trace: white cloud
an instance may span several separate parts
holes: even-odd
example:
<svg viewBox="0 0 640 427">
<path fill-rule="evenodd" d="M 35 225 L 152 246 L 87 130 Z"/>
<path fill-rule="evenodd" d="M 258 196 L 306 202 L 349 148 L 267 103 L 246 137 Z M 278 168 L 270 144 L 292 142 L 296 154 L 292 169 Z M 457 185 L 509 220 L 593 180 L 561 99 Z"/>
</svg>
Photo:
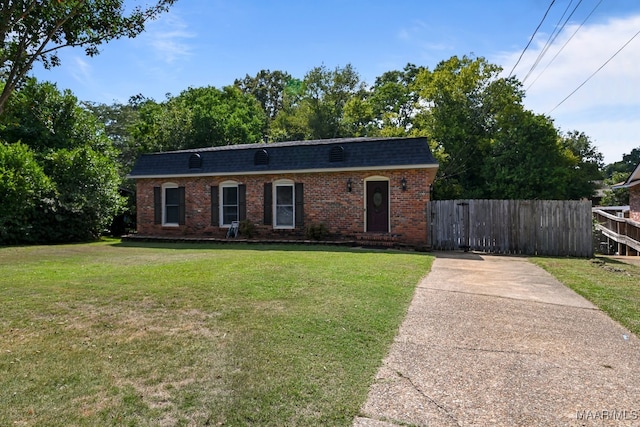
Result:
<svg viewBox="0 0 640 427">
<path fill-rule="evenodd" d="M 640 109 L 640 73 L 636 70 L 640 61 L 640 35 L 635 38 L 618 54 L 589 80 L 589 77 L 608 60 L 640 30 L 640 14 L 621 19 L 611 19 L 606 22 L 582 26 L 553 62 L 549 62 L 575 31 L 577 26 L 567 26 L 557 39 L 525 82 L 523 87 L 527 90 L 525 105 L 536 113 L 549 114 L 561 129 L 582 131 L 595 140 L 607 163 L 619 160 L 623 154 L 640 145 L 640 124 L 637 113 Z M 537 38 L 528 50 L 513 73 L 522 81 L 533 65 L 549 35 L 544 35 Z M 502 53 L 494 62 L 504 65 L 505 74 L 512 69 L 522 51 Z M 572 96 L 568 96 L 588 79 Z"/>
<path fill-rule="evenodd" d="M 87 86 L 93 84 L 93 72 L 92 67 L 89 63 L 84 57 L 78 56 L 74 56 L 71 60 L 73 65 L 70 69 L 72 78 L 82 85 Z"/>
<path fill-rule="evenodd" d="M 412 42 L 424 31 L 427 26 L 423 21 L 414 20 L 408 27 L 402 28 L 398 30 L 397 37 L 401 40 L 407 42 Z"/>
<path fill-rule="evenodd" d="M 188 25 L 176 14 L 169 13 L 164 15 L 156 21 L 149 24 L 144 34 L 144 42 L 151 46 L 157 58 L 166 63 L 170 64 L 178 60 L 192 56 L 192 47 L 185 41 L 196 37 L 195 33 L 188 30 Z"/>
</svg>

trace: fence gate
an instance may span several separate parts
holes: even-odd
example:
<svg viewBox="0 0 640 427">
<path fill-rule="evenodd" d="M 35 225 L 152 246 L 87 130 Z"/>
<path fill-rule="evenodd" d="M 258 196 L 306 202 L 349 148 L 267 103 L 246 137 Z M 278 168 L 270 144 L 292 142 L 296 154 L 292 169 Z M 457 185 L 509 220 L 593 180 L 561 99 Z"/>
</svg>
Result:
<svg viewBox="0 0 640 427">
<path fill-rule="evenodd" d="M 434 250 L 474 250 L 493 253 L 535 255 L 591 257 L 593 253 L 591 203 L 587 201 L 506 200 L 446 200 L 428 202 L 427 211 L 430 222 L 430 243 Z"/>
</svg>

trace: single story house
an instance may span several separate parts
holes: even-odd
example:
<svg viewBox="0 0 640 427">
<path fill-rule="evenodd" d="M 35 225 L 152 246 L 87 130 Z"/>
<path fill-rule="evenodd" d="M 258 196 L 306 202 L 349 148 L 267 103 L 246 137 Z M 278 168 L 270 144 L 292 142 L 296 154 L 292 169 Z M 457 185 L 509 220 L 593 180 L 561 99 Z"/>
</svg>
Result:
<svg viewBox="0 0 640 427">
<path fill-rule="evenodd" d="M 613 186 L 614 189 L 619 188 L 629 188 L 629 218 L 634 221 L 640 222 L 640 164 L 638 164 L 636 168 L 624 183 Z"/>
<path fill-rule="evenodd" d="M 307 227 L 322 224 L 333 239 L 382 239 L 386 237 L 402 244 L 419 246 L 427 243 L 428 229 L 426 206 L 438 166 L 425 137 L 409 138 L 351 138 L 224 146 L 141 155 L 128 177 L 136 179 L 137 195 L 137 235 L 141 237 L 201 237 L 223 238 L 234 221 L 247 221 L 251 223 L 258 239 L 305 239 Z"/>
</svg>

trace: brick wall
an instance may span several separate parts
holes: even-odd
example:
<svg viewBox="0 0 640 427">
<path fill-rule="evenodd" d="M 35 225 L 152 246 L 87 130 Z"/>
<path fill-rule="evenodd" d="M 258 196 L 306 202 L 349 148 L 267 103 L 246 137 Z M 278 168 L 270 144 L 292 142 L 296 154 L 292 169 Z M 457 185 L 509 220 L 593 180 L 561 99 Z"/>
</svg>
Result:
<svg viewBox="0 0 640 427">
<path fill-rule="evenodd" d="M 636 185 L 629 188 L 630 200 L 630 218 L 636 222 L 640 222 L 640 185 Z"/>
<path fill-rule="evenodd" d="M 427 234 L 426 203 L 429 199 L 429 188 L 436 170 L 414 170 L 288 174 L 280 175 L 263 175 L 161 179 L 137 179 L 137 231 L 140 236 L 193 237 L 225 237 L 227 229 L 211 225 L 211 186 L 217 186 L 226 181 L 235 181 L 246 186 L 246 218 L 256 225 L 256 238 L 305 238 L 304 226 L 292 230 L 274 230 L 272 225 L 263 225 L 264 183 L 284 179 L 304 184 L 304 225 L 324 223 L 333 238 L 352 238 L 365 232 L 365 183 L 368 178 L 377 177 L 389 180 L 390 215 L 390 235 L 395 235 L 399 241 L 416 245 L 425 244 Z M 153 188 L 169 182 L 185 187 L 185 225 L 171 227 L 154 224 L 154 199 Z M 406 178 L 407 190 L 402 192 L 401 183 L 402 177 Z M 347 182 L 350 178 L 352 185 L 351 193 L 347 191 Z"/>
</svg>

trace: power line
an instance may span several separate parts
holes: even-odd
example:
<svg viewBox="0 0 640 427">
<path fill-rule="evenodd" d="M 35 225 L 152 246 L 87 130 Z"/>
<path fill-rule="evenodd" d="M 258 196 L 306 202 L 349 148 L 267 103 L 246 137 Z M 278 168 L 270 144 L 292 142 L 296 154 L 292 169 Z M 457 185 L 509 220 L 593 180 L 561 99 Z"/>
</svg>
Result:
<svg viewBox="0 0 640 427">
<path fill-rule="evenodd" d="M 516 63 L 513 67 L 508 77 L 510 78 L 512 76 L 515 69 L 520 62 L 524 54 L 532 42 L 535 36 L 545 20 L 554 3 L 555 3 L 555 0 L 552 0 L 549 6 L 542 19 L 535 30 L 531 37 L 529 41 L 520 55 Z"/>
<path fill-rule="evenodd" d="M 578 32 L 590 18 L 603 1 L 604 0 L 600 0 L 594 7 L 591 11 L 587 16 L 568 39 L 545 67 L 535 80 L 526 88 L 526 91 L 530 90 L 530 89 L 545 72 L 554 61 Z"/>
<path fill-rule="evenodd" d="M 582 83 L 573 91 L 552 109 L 547 113 L 550 114 L 561 105 L 569 98 L 574 94 L 590 80 L 594 76 L 602 69 L 616 56 L 639 35 L 640 35 L 640 31 L 639 31 L 633 36 L 617 51 L 602 65 L 595 71 Z"/>
<path fill-rule="evenodd" d="M 566 25 L 582 2 L 582 0 L 579 0 L 577 4 L 563 23 L 561 22 L 569 10 L 574 0 L 571 0 L 562 15 L 559 19 L 553 31 L 550 35 L 545 45 L 539 54 L 531 68 L 524 78 L 523 77 L 522 83 L 525 83 L 534 70 L 539 64 L 542 59 L 546 54 L 551 46 L 555 41 L 559 35 L 564 29 Z"/>
</svg>

